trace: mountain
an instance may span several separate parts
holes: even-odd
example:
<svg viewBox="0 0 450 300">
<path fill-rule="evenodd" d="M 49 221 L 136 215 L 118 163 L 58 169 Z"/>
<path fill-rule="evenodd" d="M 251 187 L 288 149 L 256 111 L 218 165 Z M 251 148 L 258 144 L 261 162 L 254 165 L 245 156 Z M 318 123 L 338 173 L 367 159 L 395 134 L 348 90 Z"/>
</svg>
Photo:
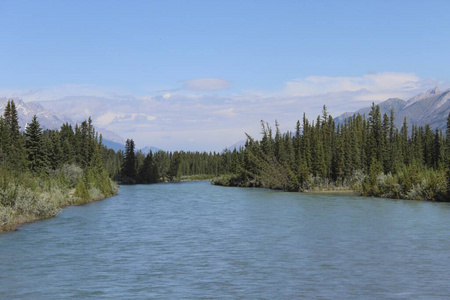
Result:
<svg viewBox="0 0 450 300">
<path fill-rule="evenodd" d="M 235 149 L 239 151 L 240 149 L 245 147 L 246 141 L 247 140 L 241 140 L 239 141 L 227 148 L 226 149 L 231 152 L 235 150 Z"/>
<path fill-rule="evenodd" d="M 13 98 L 18 114 L 19 122 L 19 126 L 23 129 L 25 128 L 27 123 L 31 122 L 33 116 L 36 115 L 41 126 L 45 129 L 52 129 L 59 128 L 62 124 L 67 123 L 72 124 L 73 122 L 69 119 L 62 115 L 56 114 L 55 112 L 45 109 L 41 104 L 37 103 L 25 103 L 22 99 L 18 98 Z M 2 115 L 6 106 L 8 98 L 1 97 L 0 100 L 0 111 Z"/>
<path fill-rule="evenodd" d="M 397 128 L 401 128 L 404 118 L 406 118 L 410 129 L 412 125 L 424 126 L 429 123 L 433 129 L 438 128 L 442 130 L 446 129 L 447 118 L 450 112 L 450 89 L 440 91 L 437 87 L 426 92 L 417 95 L 407 101 L 395 98 L 392 98 L 378 104 L 382 115 L 386 113 L 389 115 L 392 108 L 394 109 L 395 117 L 395 124 Z M 345 113 L 335 119 L 336 122 L 343 123 L 345 119 L 354 115 L 360 114 L 368 117 L 368 113 L 371 111 L 371 107 L 366 107 L 354 112 Z"/>
<path fill-rule="evenodd" d="M 43 129 L 59 129 L 64 123 L 68 123 L 75 127 L 75 122 L 63 115 L 58 114 L 51 110 L 44 108 L 40 103 L 34 102 L 25 102 L 19 98 L 13 98 L 17 110 L 19 121 L 19 125 L 22 131 L 32 119 L 34 115 L 36 115 L 40 124 Z M 96 131 L 102 134 L 103 144 L 109 148 L 116 150 L 124 150 L 124 139 L 116 133 L 106 129 L 105 128 L 95 127 Z M 7 103 L 8 98 L 1 97 L 0 100 L 0 113 L 2 116 Z"/>
<path fill-rule="evenodd" d="M 151 146 L 147 146 L 145 147 L 140 149 L 141 152 L 146 155 L 147 154 L 151 151 L 153 152 L 151 153 L 155 153 L 159 151 L 163 151 L 162 149 L 155 147 Z"/>
</svg>

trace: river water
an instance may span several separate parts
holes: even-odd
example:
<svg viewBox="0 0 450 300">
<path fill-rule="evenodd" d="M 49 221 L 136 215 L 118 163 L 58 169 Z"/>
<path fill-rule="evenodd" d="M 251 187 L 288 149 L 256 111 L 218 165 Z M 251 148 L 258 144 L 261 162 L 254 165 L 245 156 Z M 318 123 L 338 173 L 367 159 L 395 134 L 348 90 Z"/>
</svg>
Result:
<svg viewBox="0 0 450 300">
<path fill-rule="evenodd" d="M 258 189 L 229 188 L 213 186 L 206 182 L 188 182 L 190 183 L 122 186 L 118 196 L 83 206 L 65 208 L 58 217 L 22 226 L 18 231 L 0 235 L 0 299 L 106 299 L 190 299 L 194 298 L 247 299 L 450 299 L 450 204 L 368 198 L 340 194 L 309 194 L 287 193 Z"/>
</svg>

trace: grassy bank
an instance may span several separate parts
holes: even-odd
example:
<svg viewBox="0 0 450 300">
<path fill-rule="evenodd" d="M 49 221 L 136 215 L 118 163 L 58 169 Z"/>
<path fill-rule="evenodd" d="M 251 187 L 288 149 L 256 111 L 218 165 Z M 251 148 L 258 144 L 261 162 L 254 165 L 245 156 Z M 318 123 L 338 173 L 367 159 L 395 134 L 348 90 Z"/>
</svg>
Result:
<svg viewBox="0 0 450 300">
<path fill-rule="evenodd" d="M 354 172 L 350 179 L 338 182 L 335 182 L 310 175 L 307 180 L 302 183 L 297 190 L 288 190 L 292 192 L 321 193 L 353 193 L 357 195 L 371 197 L 378 197 L 395 199 L 414 200 L 437 201 L 450 201 L 448 194 L 447 177 L 445 169 L 435 170 L 413 166 L 401 168 L 396 174 L 387 174 L 381 173 L 365 174 L 361 171 Z M 273 180 L 265 181 L 265 178 L 258 177 L 251 179 L 242 175 L 234 174 L 227 174 L 213 179 L 210 183 L 217 185 L 235 187 L 260 187 L 278 190 L 283 190 L 281 183 L 273 186 Z"/>
<path fill-rule="evenodd" d="M 211 180 L 216 176 L 209 174 L 199 174 L 195 175 L 186 175 L 180 176 L 179 181 L 183 182 L 192 181 L 206 181 Z"/>
<path fill-rule="evenodd" d="M 16 230 L 19 225 L 56 216 L 64 207 L 72 205 L 80 205 L 109 197 L 118 193 L 118 185 L 109 179 L 106 174 L 96 174 L 92 172 L 82 170 L 74 165 L 70 165 L 50 175 L 46 174 L 35 176 L 28 174 L 14 174 L 4 173 L 0 174 L 0 232 L 11 231 Z"/>
<path fill-rule="evenodd" d="M 214 185 L 234 187 L 259 187 L 276 190 L 282 190 L 292 192 L 320 193 L 327 192 L 333 193 L 334 192 L 352 193 L 353 189 L 348 182 L 335 182 L 317 177 L 311 176 L 294 190 L 287 190 L 282 183 L 271 178 L 266 181 L 267 177 L 263 178 L 259 177 L 249 178 L 244 175 L 234 174 L 226 174 L 212 179 L 211 182 Z"/>
</svg>

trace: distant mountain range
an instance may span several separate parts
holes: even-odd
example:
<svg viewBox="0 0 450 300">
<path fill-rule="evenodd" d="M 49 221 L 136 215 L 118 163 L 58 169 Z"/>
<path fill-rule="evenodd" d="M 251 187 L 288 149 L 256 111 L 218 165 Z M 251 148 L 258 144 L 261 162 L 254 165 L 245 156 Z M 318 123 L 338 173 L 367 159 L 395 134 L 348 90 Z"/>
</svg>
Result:
<svg viewBox="0 0 450 300">
<path fill-rule="evenodd" d="M 13 98 L 17 110 L 19 121 L 19 125 L 22 131 L 31 120 L 35 114 L 36 115 L 40 124 L 43 129 L 59 129 L 64 123 L 68 123 L 75 127 L 76 122 L 65 116 L 56 113 L 43 107 L 42 105 L 36 102 L 25 102 L 19 98 Z M 123 138 L 117 134 L 104 128 L 100 128 L 96 126 L 96 131 L 102 134 L 103 144 L 109 148 L 116 150 L 123 150 L 125 142 Z M 2 116 L 7 103 L 8 98 L 0 98 L 0 113 Z"/>
<path fill-rule="evenodd" d="M 142 117 L 148 124 L 149 116 L 129 112 L 125 113 L 126 109 L 124 102 L 121 100 L 99 98 L 94 101 L 90 98 L 84 97 L 80 98 L 69 98 L 58 101 L 30 102 L 25 102 L 19 98 L 13 98 L 18 112 L 19 124 L 23 130 L 35 114 L 44 129 L 59 129 L 63 123 L 68 123 L 74 125 L 87 115 L 94 115 L 98 118 L 104 111 L 106 106 L 110 106 L 112 101 L 116 104 L 113 106 L 123 112 L 113 118 L 120 120 L 133 120 L 137 125 Z M 378 104 L 382 114 L 388 113 L 394 108 L 395 116 L 395 123 L 397 128 L 401 128 L 404 118 L 406 117 L 410 130 L 412 125 L 425 126 L 423 125 L 430 124 L 432 128 L 446 129 L 447 118 L 450 111 L 450 89 L 440 91 L 437 87 L 424 93 L 419 94 L 408 100 L 404 100 L 396 98 L 391 98 Z M 96 130 L 102 134 L 104 145 L 115 150 L 124 150 L 125 139 L 114 132 L 100 127 L 95 126 Z M 347 112 L 334 119 L 341 124 L 347 118 L 359 113 L 367 117 L 372 107 L 368 106 L 355 112 Z M 147 154 L 150 150 L 154 153 L 162 149 L 148 146 L 140 149 L 143 153 Z M 0 98 L 0 114 L 3 114 L 8 98 Z M 229 147 L 228 150 L 238 149 L 245 144 L 245 139 Z M 147 111 L 141 102 L 136 102 L 140 111 Z M 67 117 L 66 114 L 70 114 L 71 118 Z M 56 109 L 59 113 L 52 111 Z M 73 111 L 74 107 L 78 108 Z"/>
<path fill-rule="evenodd" d="M 404 118 L 406 117 L 409 128 L 413 125 L 424 126 L 429 123 L 433 129 L 438 128 L 442 130 L 446 129 L 447 118 L 450 112 L 450 89 L 440 91 L 437 87 L 429 90 L 427 92 L 419 94 L 406 101 L 398 98 L 391 98 L 378 104 L 382 115 L 385 113 L 390 114 L 391 109 L 394 109 L 395 117 L 395 124 L 397 128 L 401 128 Z M 343 114 L 334 120 L 340 123 L 343 123 L 345 119 L 358 114 L 364 115 L 368 118 L 368 114 L 371 110 L 371 107 L 366 107 L 354 112 L 348 112 Z"/>
</svg>

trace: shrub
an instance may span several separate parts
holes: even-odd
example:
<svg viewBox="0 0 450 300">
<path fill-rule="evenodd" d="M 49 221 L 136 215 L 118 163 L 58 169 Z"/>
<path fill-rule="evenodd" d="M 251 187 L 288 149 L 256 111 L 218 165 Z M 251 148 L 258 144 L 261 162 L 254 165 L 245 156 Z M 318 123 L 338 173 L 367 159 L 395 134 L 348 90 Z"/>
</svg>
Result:
<svg viewBox="0 0 450 300">
<path fill-rule="evenodd" d="M 96 200 L 101 199 L 105 197 L 103 193 L 97 188 L 93 187 L 92 187 L 88 190 L 89 194 L 89 199 Z"/>
<path fill-rule="evenodd" d="M 2 188 L 0 188 L 0 205 L 12 207 L 15 204 L 16 198 L 17 185 L 16 185 L 12 183 L 7 183 L 9 184 L 4 184 Z"/>
<path fill-rule="evenodd" d="M 13 213 L 14 213 L 11 207 L 6 207 L 0 206 L 0 231 L 6 230 L 10 230 L 14 229 L 13 218 Z"/>
<path fill-rule="evenodd" d="M 61 194 L 55 193 L 38 193 L 34 192 L 30 189 L 22 188 L 24 187 L 19 186 L 17 190 L 14 208 L 16 212 L 22 215 L 29 215 L 40 218 L 46 218 L 51 217 L 59 213 L 62 200 L 61 198 Z"/>
<path fill-rule="evenodd" d="M 78 182 L 82 179 L 83 175 L 83 170 L 78 166 L 74 164 L 65 164 L 56 172 L 63 175 L 66 181 L 69 188 L 71 188 L 75 187 Z"/>
<path fill-rule="evenodd" d="M 75 189 L 75 191 L 73 196 L 79 198 L 82 202 L 87 201 L 90 199 L 89 191 L 85 182 L 85 180 L 80 180 L 76 186 Z"/>
</svg>

